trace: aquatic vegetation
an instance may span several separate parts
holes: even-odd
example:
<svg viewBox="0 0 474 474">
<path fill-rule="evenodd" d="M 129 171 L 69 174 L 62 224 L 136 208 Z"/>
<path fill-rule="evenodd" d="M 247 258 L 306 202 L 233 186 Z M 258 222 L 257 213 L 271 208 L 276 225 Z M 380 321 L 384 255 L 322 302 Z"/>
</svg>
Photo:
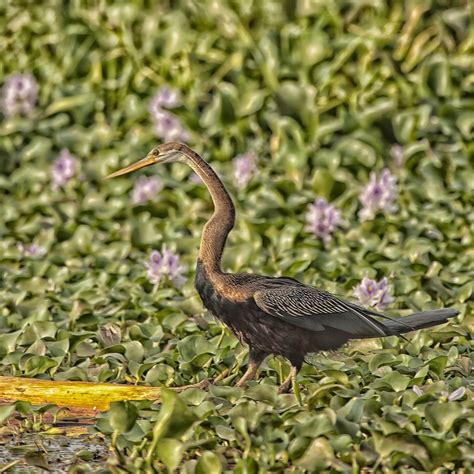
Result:
<svg viewBox="0 0 474 474">
<path fill-rule="evenodd" d="M 234 158 L 232 162 L 233 170 L 233 174 L 234 180 L 238 188 L 245 188 L 251 179 L 254 174 L 256 170 L 256 161 L 255 156 L 251 153 L 247 153 L 238 155 Z"/>
<path fill-rule="evenodd" d="M 392 213 L 396 211 L 397 207 L 394 202 L 397 196 L 396 177 L 392 175 L 388 169 L 383 169 L 378 177 L 375 173 L 371 173 L 369 182 L 360 195 L 360 200 L 363 207 L 359 212 L 359 216 L 362 221 L 369 219 L 373 219 L 378 210 L 382 210 L 388 213 Z"/>
<path fill-rule="evenodd" d="M 0 120 L 0 375 L 151 386 L 180 386 L 222 376 L 217 384 L 166 396 L 162 402 L 120 402 L 98 416 L 90 429 L 113 444 L 107 468 L 132 472 L 178 470 L 185 472 L 284 472 L 349 472 L 355 470 L 472 472 L 473 468 L 473 398 L 472 163 L 473 148 L 471 7 L 464 1 L 422 3 L 292 2 L 222 2 L 114 2 L 110 4 L 31 4 L 27 9 L 8 1 L 0 6 L 0 24 L 3 36 Z M 212 163 L 232 193 L 241 219 L 230 236 L 222 267 L 230 271 L 257 271 L 270 275 L 288 275 L 355 301 L 354 288 L 367 278 L 360 294 L 369 301 L 394 299 L 384 310 L 391 316 L 451 305 L 462 313 L 450 325 L 407 335 L 409 342 L 394 337 L 353 342 L 339 352 L 314 356 L 298 375 L 303 404 L 296 406 L 293 394 L 279 395 L 276 389 L 291 369 L 284 360 L 267 359 L 258 381 L 243 389 L 232 386 L 248 364 L 245 348 L 204 310 L 193 288 L 194 267 L 202 226 L 212 209 L 206 191 L 179 165 L 143 172 L 164 184 L 144 193 L 140 175 L 103 182 L 104 175 L 142 157 L 155 143 L 171 139 L 183 139 Z M 16 404 L 0 406 L 0 419 L 8 430 L 17 423 L 36 432 L 44 425 L 31 418 L 54 408 Z M 256 167 L 241 188 L 234 172 L 233 157 L 252 151 Z M 30 74 L 24 96 L 8 82 L 14 74 Z M 57 171 L 56 190 L 53 165 L 63 149 L 76 159 Z M 381 294 L 367 283 L 388 278 Z M 9 451 L 5 462 L 19 455 Z"/>
<path fill-rule="evenodd" d="M 5 82 L 1 91 L 0 106 L 3 114 L 7 117 L 13 117 L 16 115 L 29 115 L 34 109 L 37 99 L 38 91 L 38 87 L 37 83 L 32 75 L 28 73 L 26 74 L 15 73 L 6 78 Z"/>
<path fill-rule="evenodd" d="M 77 174 L 78 168 L 78 161 L 76 157 L 70 153 L 70 151 L 66 149 L 63 149 L 58 156 L 54 161 L 51 168 L 51 173 L 52 185 L 53 189 L 57 189 L 64 186 L 71 178 Z"/>
<path fill-rule="evenodd" d="M 141 176 L 135 181 L 133 189 L 131 193 L 131 201 L 135 204 L 142 204 L 152 200 L 157 197 L 158 192 L 163 188 L 163 183 L 159 178 L 155 177 L 149 177 Z"/>
<path fill-rule="evenodd" d="M 187 279 L 183 275 L 184 268 L 180 265 L 179 256 L 174 253 L 170 250 L 164 248 L 161 253 L 157 250 L 153 250 L 150 255 L 149 260 L 145 264 L 147 271 L 147 277 L 150 282 L 157 286 L 159 285 L 163 277 L 165 277 L 172 281 L 176 287 L 181 287 Z"/>
<path fill-rule="evenodd" d="M 372 306 L 380 310 L 382 310 L 394 300 L 389 293 L 388 280 L 384 278 L 378 282 L 365 276 L 359 285 L 355 286 L 353 292 L 361 305 L 366 306 Z"/>
<path fill-rule="evenodd" d="M 314 203 L 309 205 L 305 218 L 306 222 L 305 230 L 320 238 L 325 242 L 327 242 L 331 239 L 331 235 L 342 222 L 340 213 L 334 206 L 330 204 L 323 198 L 317 198 Z"/>
</svg>

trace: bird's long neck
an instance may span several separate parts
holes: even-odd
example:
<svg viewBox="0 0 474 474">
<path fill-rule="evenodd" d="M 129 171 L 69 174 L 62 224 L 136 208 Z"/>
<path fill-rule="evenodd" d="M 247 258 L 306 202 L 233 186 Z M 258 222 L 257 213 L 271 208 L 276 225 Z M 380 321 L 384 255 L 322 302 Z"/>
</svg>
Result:
<svg viewBox="0 0 474 474">
<path fill-rule="evenodd" d="M 221 273 L 221 259 L 227 237 L 234 225 L 235 217 L 235 209 L 230 196 L 224 186 L 222 182 L 214 171 L 199 155 L 191 150 L 186 152 L 187 162 L 201 179 L 207 187 L 211 195 L 214 206 L 214 213 L 205 226 L 202 234 L 199 252 L 199 258 L 208 273 Z"/>
</svg>

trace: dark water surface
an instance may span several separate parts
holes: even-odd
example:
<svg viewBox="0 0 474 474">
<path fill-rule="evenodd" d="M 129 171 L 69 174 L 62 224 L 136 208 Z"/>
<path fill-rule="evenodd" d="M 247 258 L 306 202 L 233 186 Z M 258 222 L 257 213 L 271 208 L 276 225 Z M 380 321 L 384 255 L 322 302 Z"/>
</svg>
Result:
<svg viewBox="0 0 474 474">
<path fill-rule="evenodd" d="M 97 435 L 83 434 L 77 436 L 63 435 L 49 435 L 38 433 L 17 434 L 0 436 L 0 472 L 8 464 L 14 461 L 20 461 L 5 472 L 14 473 L 39 473 L 52 472 L 56 473 L 79 472 L 96 472 L 103 469 L 109 454 L 109 447 L 107 442 L 101 437 Z"/>
</svg>

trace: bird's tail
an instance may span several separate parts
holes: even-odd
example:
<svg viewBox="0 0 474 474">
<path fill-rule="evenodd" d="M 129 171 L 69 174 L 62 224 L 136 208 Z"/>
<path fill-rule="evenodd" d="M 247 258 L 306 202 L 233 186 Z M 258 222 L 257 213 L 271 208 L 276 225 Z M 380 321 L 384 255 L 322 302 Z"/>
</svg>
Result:
<svg viewBox="0 0 474 474">
<path fill-rule="evenodd" d="M 447 308 L 414 313 L 405 317 L 395 319 L 395 318 L 384 321 L 384 325 L 390 329 L 393 334 L 400 334 L 420 329 L 439 325 L 448 322 L 448 319 L 454 317 L 459 314 L 459 311 L 451 308 Z"/>
</svg>

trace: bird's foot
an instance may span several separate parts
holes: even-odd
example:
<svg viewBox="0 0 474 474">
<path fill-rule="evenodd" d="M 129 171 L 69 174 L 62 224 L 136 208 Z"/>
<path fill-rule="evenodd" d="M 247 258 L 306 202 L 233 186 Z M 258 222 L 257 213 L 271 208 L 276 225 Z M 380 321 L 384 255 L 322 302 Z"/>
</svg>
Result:
<svg viewBox="0 0 474 474">
<path fill-rule="evenodd" d="M 204 390 L 208 389 L 209 386 L 216 383 L 216 382 L 220 381 L 228 375 L 230 369 L 224 369 L 218 376 L 214 378 L 207 378 L 197 383 L 179 387 L 172 387 L 171 389 L 175 391 L 180 392 L 192 388 L 196 388 Z"/>
<path fill-rule="evenodd" d="M 289 379 L 283 382 L 280 386 L 278 390 L 279 395 L 280 394 L 289 393 L 291 388 L 292 382 L 291 378 L 289 378 Z"/>
<path fill-rule="evenodd" d="M 298 372 L 298 368 L 292 367 L 288 376 L 285 380 L 280 386 L 278 392 L 279 394 L 288 393 L 292 387 L 293 388 L 293 392 L 299 404 L 302 405 L 302 401 L 299 386 L 296 380 L 296 377 Z"/>
<path fill-rule="evenodd" d="M 244 387 L 249 379 L 250 378 L 246 378 L 242 377 L 236 382 L 235 387 L 240 387 L 240 388 Z"/>
<path fill-rule="evenodd" d="M 254 363 L 250 362 L 246 371 L 243 376 L 239 379 L 235 385 L 237 387 L 242 387 L 246 385 L 246 382 L 255 378 L 259 364 Z"/>
<path fill-rule="evenodd" d="M 196 388 L 200 389 L 205 390 L 213 383 L 213 379 L 207 378 L 197 383 L 178 387 L 170 387 L 170 389 L 177 392 L 181 392 L 187 390 L 187 389 Z"/>
</svg>

